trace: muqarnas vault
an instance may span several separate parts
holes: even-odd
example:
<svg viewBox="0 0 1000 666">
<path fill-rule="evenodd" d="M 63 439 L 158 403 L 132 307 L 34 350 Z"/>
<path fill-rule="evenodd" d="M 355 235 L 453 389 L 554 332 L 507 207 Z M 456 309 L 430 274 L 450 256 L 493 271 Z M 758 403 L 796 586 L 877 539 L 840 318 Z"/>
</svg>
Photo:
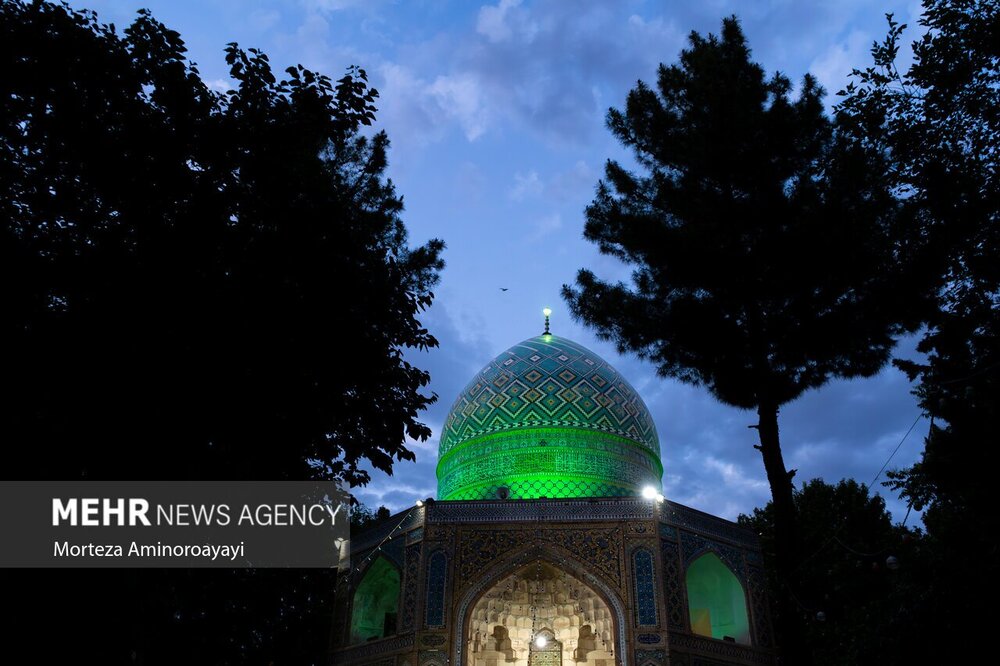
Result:
<svg viewBox="0 0 1000 666">
<path fill-rule="evenodd" d="M 761 554 L 756 535 L 732 523 L 657 496 L 663 470 L 653 418 L 635 389 L 608 363 L 579 344 L 547 333 L 518 343 L 494 359 L 471 380 L 455 401 L 440 437 L 437 501 L 422 502 L 353 538 L 351 568 L 338 579 L 330 661 L 337 666 L 697 666 L 775 663 Z"/>
</svg>

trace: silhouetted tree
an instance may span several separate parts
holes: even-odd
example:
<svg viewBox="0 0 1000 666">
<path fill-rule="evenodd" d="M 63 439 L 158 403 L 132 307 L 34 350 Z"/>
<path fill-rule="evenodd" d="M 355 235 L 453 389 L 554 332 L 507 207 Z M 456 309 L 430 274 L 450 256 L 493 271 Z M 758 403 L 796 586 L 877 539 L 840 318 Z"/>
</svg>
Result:
<svg viewBox="0 0 1000 666">
<path fill-rule="evenodd" d="M 367 466 L 390 472 L 394 461 L 414 458 L 404 442 L 430 435 L 418 414 L 436 398 L 422 393 L 429 375 L 404 360 L 404 351 L 437 345 L 416 317 L 430 304 L 444 245 L 436 240 L 411 249 L 401 217 L 402 201 L 386 176 L 387 135 L 363 130 L 373 122 L 377 93 L 357 66 L 336 81 L 298 66 L 277 79 L 265 54 L 230 44 L 225 53 L 234 90 L 210 91 L 186 56 L 182 39 L 144 11 L 124 32 L 100 23 L 94 14 L 44 2 L 1 1 L 0 12 L 0 336 L 5 346 L 0 424 L 6 478 L 249 479 L 342 478 L 352 484 L 368 482 Z M 90 662 L 235 664 L 325 663 L 334 571 L 61 571 L 5 576 L 5 589 L 16 614 L 7 627 L 11 647 L 48 663 L 64 657 Z"/>
<path fill-rule="evenodd" d="M 933 249 L 936 307 L 927 319 L 927 330 L 917 349 L 927 354 L 924 362 L 896 361 L 917 383 L 920 406 L 933 418 L 921 460 L 910 469 L 890 474 L 893 484 L 916 509 L 925 509 L 924 520 L 935 568 L 927 577 L 924 597 L 912 624 L 925 636 L 955 636 L 970 630 L 964 618 L 990 616 L 1000 588 L 1000 549 L 996 537 L 1000 524 L 995 508 L 995 473 L 1000 464 L 1000 450 L 994 445 L 1000 403 L 1000 136 L 1000 8 L 996 3 L 976 0 L 924 0 L 920 24 L 927 30 L 913 42 L 913 63 L 903 72 L 896 62 L 904 26 L 889 18 L 888 38 L 873 48 L 873 66 L 857 71 L 838 108 L 845 121 L 855 123 L 874 146 L 891 156 L 893 185 L 900 191 L 912 223 L 910 235 L 930 239 Z M 956 660 L 958 646 L 949 641 L 923 642 L 922 660 Z M 977 642 L 962 642 L 972 657 Z"/>
<path fill-rule="evenodd" d="M 924 582 L 919 574 L 926 573 L 921 558 L 921 534 L 917 531 L 894 525 L 881 497 L 870 495 L 867 487 L 852 480 L 843 480 L 834 486 L 815 478 L 794 492 L 804 556 L 797 565 L 796 605 L 805 618 L 806 643 L 816 665 L 867 664 L 894 665 L 914 662 L 902 658 L 903 639 L 911 633 L 900 629 L 906 620 L 905 607 L 920 598 L 915 589 Z M 773 502 L 761 509 L 755 509 L 752 516 L 741 515 L 738 522 L 760 534 L 766 562 L 772 560 L 775 534 Z M 771 580 L 772 589 L 779 587 Z"/>
<path fill-rule="evenodd" d="M 387 136 L 359 132 L 374 119 L 376 91 L 367 85 L 365 71 L 353 66 L 338 82 L 296 66 L 277 81 L 265 54 L 230 44 L 225 53 L 235 89 L 223 94 L 210 91 L 184 56 L 183 40 L 145 12 L 121 35 L 92 15 L 44 3 L 5 2 L 0 14 L 5 72 L 0 88 L 3 337 L 11 350 L 2 380 L 5 395 L 2 434 L 13 469 L 33 470 L 43 461 L 46 477 L 277 478 L 342 477 L 354 484 L 368 481 L 360 461 L 390 473 L 393 460 L 413 459 L 405 438 L 425 439 L 430 432 L 417 416 L 435 398 L 421 393 L 429 376 L 403 359 L 403 349 L 437 345 L 416 317 L 431 301 L 442 245 L 439 240 L 411 250 L 401 218 L 402 202 L 385 176 Z"/>
<path fill-rule="evenodd" d="M 352 531 L 362 531 L 386 520 L 391 517 L 391 513 L 389 509 L 383 505 L 374 511 L 369 507 L 360 503 L 358 505 L 351 508 L 351 515 L 350 522 Z"/>
<path fill-rule="evenodd" d="M 601 336 L 654 362 L 660 374 L 707 387 L 722 403 L 758 412 L 759 445 L 774 501 L 776 565 L 785 578 L 793 574 L 796 545 L 792 474 L 785 467 L 779 441 L 778 408 L 835 377 L 871 376 L 887 363 L 896 334 L 913 326 L 917 289 L 900 289 L 900 266 L 907 266 L 894 243 L 895 204 L 885 183 L 881 155 L 836 126 L 824 113 L 822 90 L 811 76 L 805 76 L 795 97 L 789 79 L 779 73 L 767 79 L 761 67 L 750 60 L 750 52 L 736 18 L 725 19 L 720 37 L 692 33 L 677 65 L 659 67 L 656 90 L 641 82 L 629 93 L 625 111 L 610 110 L 606 119 L 613 134 L 634 153 L 641 175 L 609 160 L 595 199 L 586 211 L 585 237 L 633 268 L 633 285 L 605 283 L 588 270 L 579 271 L 576 287 L 563 287 L 572 311 Z M 803 663 L 794 633 L 785 629 L 783 641 L 793 663 Z M 787 598 L 782 624 L 795 615 Z"/>
</svg>

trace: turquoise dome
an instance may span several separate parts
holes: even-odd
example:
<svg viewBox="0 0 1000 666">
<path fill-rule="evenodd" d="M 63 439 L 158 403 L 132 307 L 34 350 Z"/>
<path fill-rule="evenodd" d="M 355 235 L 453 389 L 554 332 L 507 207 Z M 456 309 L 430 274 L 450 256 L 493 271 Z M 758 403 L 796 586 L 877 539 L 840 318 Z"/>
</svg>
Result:
<svg viewBox="0 0 1000 666">
<path fill-rule="evenodd" d="M 659 488 L 662 474 L 656 430 L 651 415 L 637 392 L 614 368 L 595 353 L 574 342 L 554 335 L 543 335 L 523 341 L 500 354 L 475 375 L 455 401 L 443 427 L 439 445 L 438 500 L 463 499 L 593 497 L 638 495 L 646 484 Z"/>
</svg>

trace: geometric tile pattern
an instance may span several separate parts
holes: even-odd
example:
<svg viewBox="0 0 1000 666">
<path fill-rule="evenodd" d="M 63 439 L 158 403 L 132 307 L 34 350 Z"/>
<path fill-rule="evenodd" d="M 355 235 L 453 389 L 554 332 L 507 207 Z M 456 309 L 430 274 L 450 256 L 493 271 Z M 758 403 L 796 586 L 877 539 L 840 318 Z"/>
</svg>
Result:
<svg viewBox="0 0 1000 666">
<path fill-rule="evenodd" d="M 653 556 L 648 550 L 640 549 L 633 552 L 633 587 L 636 604 L 635 611 L 636 626 L 640 627 L 649 626 L 657 626 L 656 587 Z"/>
<path fill-rule="evenodd" d="M 437 628 L 445 625 L 445 596 L 447 577 L 447 557 L 443 551 L 435 551 L 429 558 L 426 576 L 425 625 L 429 628 Z"/>
<path fill-rule="evenodd" d="M 684 564 L 688 568 L 692 562 L 706 552 L 714 552 L 719 558 L 732 572 L 740 581 L 742 585 L 746 586 L 746 573 L 741 550 L 687 531 L 683 529 L 680 533 Z"/>
<path fill-rule="evenodd" d="M 420 544 L 413 544 L 406 547 L 402 605 L 400 620 L 400 633 L 413 630 L 415 621 L 414 614 L 417 603 L 417 578 L 419 574 L 419 565 L 421 548 Z"/>
<path fill-rule="evenodd" d="M 515 552 L 532 545 L 552 544 L 572 554 L 586 564 L 590 573 L 598 575 L 605 581 L 617 587 L 622 584 L 622 554 L 623 536 L 620 528 L 580 528 L 573 529 L 540 529 L 490 530 L 469 529 L 463 532 L 460 541 L 456 571 L 456 580 L 461 581 L 473 580 L 505 554 Z"/>
<path fill-rule="evenodd" d="M 662 474 L 657 436 L 652 417 L 636 391 L 605 361 L 580 345 L 556 336 L 544 335 L 526 340 L 501 354 L 474 377 L 456 399 L 445 422 L 440 439 L 438 470 L 438 500 L 495 499 L 501 486 L 510 498 L 633 496 L 646 484 L 658 485 Z"/>
<path fill-rule="evenodd" d="M 645 449 L 641 449 L 629 440 L 612 435 L 577 429 L 540 427 L 488 434 L 474 439 L 453 450 L 438 465 L 438 498 L 450 500 L 473 499 L 495 499 L 498 486 L 507 486 L 511 498 L 548 497 L 552 498 L 585 497 L 634 496 L 639 488 L 648 484 L 658 485 L 662 467 Z"/>
<path fill-rule="evenodd" d="M 635 660 L 636 666 L 661 666 L 666 663 L 666 655 L 664 650 L 642 650 L 640 649 L 635 651 Z"/>
<path fill-rule="evenodd" d="M 467 439 L 490 431 L 536 425 L 545 421 L 572 423 L 580 427 L 600 429 L 628 438 L 644 446 L 658 457 L 659 445 L 653 420 L 638 394 L 611 365 L 592 352 L 574 342 L 552 335 L 544 335 L 526 340 L 502 353 L 475 376 L 458 396 L 444 425 L 439 450 L 441 456 Z"/>
<path fill-rule="evenodd" d="M 438 491 L 448 500 L 473 500 L 497 497 L 501 486 L 514 498 L 533 498 L 537 497 L 554 498 L 598 497 L 614 497 L 635 495 L 635 491 L 633 487 L 596 481 L 552 478 L 518 479 L 506 480 L 502 483 L 491 482 L 471 485 L 465 484 L 453 490 L 444 490 Z M 441 484 L 442 489 L 447 487 Z"/>
<path fill-rule="evenodd" d="M 691 657 L 691 666 L 725 666 L 730 663 L 771 665 L 775 663 L 775 656 L 769 651 L 761 650 L 732 642 L 708 638 L 684 632 L 671 632 L 669 638 L 672 662 L 680 652 L 698 652 L 719 657 L 719 660 L 697 655 Z"/>
<path fill-rule="evenodd" d="M 665 581 L 665 593 L 667 608 L 668 625 L 672 629 L 687 629 L 687 606 L 684 597 L 679 557 L 679 548 L 677 544 L 666 539 L 661 539 L 661 556 L 663 564 L 663 573 Z"/>
</svg>

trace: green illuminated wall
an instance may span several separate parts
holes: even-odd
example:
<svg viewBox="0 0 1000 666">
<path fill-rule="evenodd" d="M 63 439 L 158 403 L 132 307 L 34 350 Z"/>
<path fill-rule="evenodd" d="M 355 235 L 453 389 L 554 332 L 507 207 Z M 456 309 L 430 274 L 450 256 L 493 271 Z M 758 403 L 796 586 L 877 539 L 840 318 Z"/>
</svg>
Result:
<svg viewBox="0 0 1000 666">
<path fill-rule="evenodd" d="M 658 440 L 651 416 L 638 394 L 612 367 L 588 349 L 557 336 L 545 335 L 524 341 L 501 354 L 476 375 L 457 398 L 444 425 L 439 449 L 438 500 L 495 499 L 499 488 L 505 487 L 513 499 L 621 496 L 636 496 L 646 484 L 659 488 L 662 475 Z"/>
<path fill-rule="evenodd" d="M 398 570 L 387 560 L 380 555 L 369 567 L 358 586 L 354 596 L 351 617 L 351 643 L 363 642 L 372 638 L 381 638 L 385 636 L 386 616 L 390 614 L 390 624 L 394 623 L 397 611 L 400 588 L 400 576 Z"/>
<path fill-rule="evenodd" d="M 740 643 L 749 644 L 749 624 L 744 591 L 739 581 L 729 568 L 713 553 L 706 553 L 693 562 L 687 571 L 686 580 L 691 626 L 693 633 L 719 639 L 730 636 Z"/>
</svg>

